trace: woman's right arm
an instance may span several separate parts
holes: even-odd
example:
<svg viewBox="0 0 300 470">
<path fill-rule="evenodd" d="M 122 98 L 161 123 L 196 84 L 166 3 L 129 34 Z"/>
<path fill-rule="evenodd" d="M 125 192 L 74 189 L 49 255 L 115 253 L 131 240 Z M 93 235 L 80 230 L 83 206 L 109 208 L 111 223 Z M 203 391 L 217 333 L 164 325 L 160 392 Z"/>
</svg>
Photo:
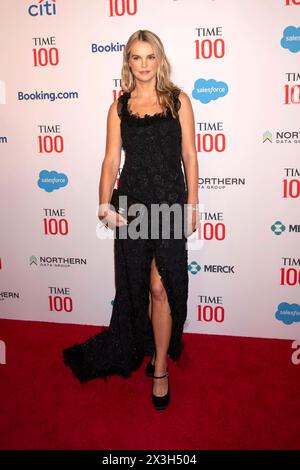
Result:
<svg viewBox="0 0 300 470">
<path fill-rule="evenodd" d="M 105 156 L 101 166 L 101 172 L 99 184 L 99 204 L 100 208 L 99 213 L 99 217 L 104 217 L 107 213 L 107 207 L 111 199 L 112 192 L 114 187 L 117 176 L 121 158 L 121 144 L 120 123 L 120 119 L 117 112 L 117 100 L 110 105 L 107 117 L 106 147 L 105 152 Z"/>
</svg>

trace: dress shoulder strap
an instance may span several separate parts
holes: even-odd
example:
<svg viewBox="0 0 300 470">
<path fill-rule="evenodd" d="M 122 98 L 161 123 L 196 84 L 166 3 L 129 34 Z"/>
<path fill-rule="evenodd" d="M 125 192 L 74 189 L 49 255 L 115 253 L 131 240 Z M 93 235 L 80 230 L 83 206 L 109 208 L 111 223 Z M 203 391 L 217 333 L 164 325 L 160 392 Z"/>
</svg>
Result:
<svg viewBox="0 0 300 470">
<path fill-rule="evenodd" d="M 118 100 L 117 107 L 117 112 L 120 118 L 124 115 L 124 112 L 126 108 L 127 104 L 128 94 L 127 92 L 124 92 L 118 97 L 117 102 Z"/>
</svg>

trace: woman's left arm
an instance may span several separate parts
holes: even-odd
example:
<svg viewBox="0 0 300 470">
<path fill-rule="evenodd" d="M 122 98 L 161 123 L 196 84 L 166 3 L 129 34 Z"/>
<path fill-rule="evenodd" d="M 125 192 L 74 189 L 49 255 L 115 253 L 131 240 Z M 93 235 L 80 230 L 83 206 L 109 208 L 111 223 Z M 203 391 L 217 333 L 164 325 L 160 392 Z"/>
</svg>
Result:
<svg viewBox="0 0 300 470">
<path fill-rule="evenodd" d="M 197 153 L 195 143 L 195 123 L 193 110 L 189 96 L 184 92 L 180 91 L 179 97 L 181 104 L 179 111 L 179 116 L 182 132 L 182 156 L 188 192 L 188 197 L 187 202 L 195 207 L 198 203 L 198 166 Z"/>
</svg>

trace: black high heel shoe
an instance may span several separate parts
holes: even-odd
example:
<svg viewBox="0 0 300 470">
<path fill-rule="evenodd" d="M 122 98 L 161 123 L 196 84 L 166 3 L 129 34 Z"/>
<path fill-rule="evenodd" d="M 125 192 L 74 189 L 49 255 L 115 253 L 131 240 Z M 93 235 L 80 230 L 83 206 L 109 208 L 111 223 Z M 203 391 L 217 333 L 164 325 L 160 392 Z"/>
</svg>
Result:
<svg viewBox="0 0 300 470">
<path fill-rule="evenodd" d="M 152 359 L 153 358 L 151 358 L 146 367 L 145 371 L 145 375 L 149 377 L 153 377 L 153 376 L 155 369 L 155 364 L 153 364 L 151 363 Z"/>
<path fill-rule="evenodd" d="M 157 396 L 152 393 L 152 400 L 156 410 L 165 410 L 167 407 L 169 403 L 170 399 L 170 392 L 169 379 L 168 381 L 168 390 L 166 394 L 162 396 Z M 164 378 L 165 377 L 169 377 L 169 375 L 168 370 L 164 375 L 160 376 L 155 376 L 153 373 L 153 378 L 158 379 Z"/>
</svg>

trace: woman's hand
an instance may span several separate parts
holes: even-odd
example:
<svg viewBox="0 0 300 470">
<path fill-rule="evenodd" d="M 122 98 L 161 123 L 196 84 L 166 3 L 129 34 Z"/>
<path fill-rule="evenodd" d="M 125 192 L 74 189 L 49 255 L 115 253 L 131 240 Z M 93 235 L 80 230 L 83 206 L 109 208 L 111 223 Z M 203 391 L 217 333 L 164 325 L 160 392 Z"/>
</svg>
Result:
<svg viewBox="0 0 300 470">
<path fill-rule="evenodd" d="M 199 203 L 188 203 L 188 213 L 187 211 L 188 219 L 188 232 L 187 236 L 189 236 L 194 232 L 196 231 L 200 224 L 200 220 Z"/>
<path fill-rule="evenodd" d="M 105 203 L 107 204 L 100 204 L 99 212 L 98 213 L 98 217 L 103 224 L 104 224 L 106 228 L 111 228 L 113 231 L 117 226 L 119 227 L 123 225 L 127 225 L 128 223 L 127 219 L 126 219 L 120 214 L 114 210 L 110 210 L 109 204 Z"/>
</svg>

